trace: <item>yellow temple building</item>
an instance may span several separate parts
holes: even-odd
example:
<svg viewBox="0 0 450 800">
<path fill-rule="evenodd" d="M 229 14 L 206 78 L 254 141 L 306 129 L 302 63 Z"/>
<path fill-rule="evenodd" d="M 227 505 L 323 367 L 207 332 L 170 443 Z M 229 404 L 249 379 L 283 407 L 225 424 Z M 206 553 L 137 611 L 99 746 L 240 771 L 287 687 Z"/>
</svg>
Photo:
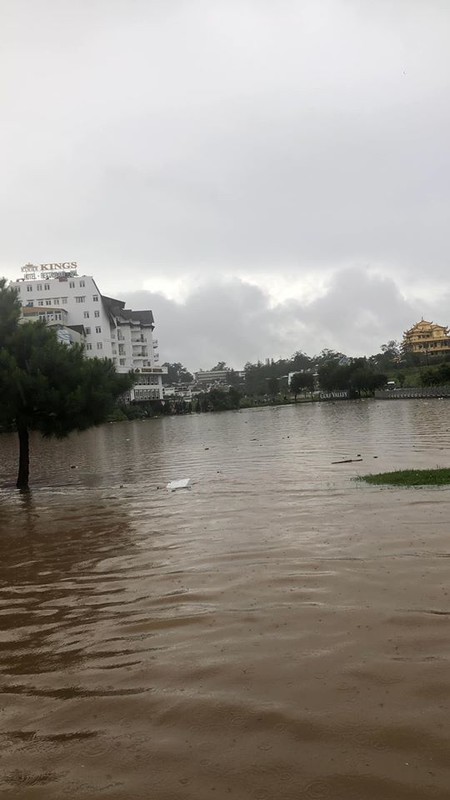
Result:
<svg viewBox="0 0 450 800">
<path fill-rule="evenodd" d="M 450 336 L 448 327 L 439 325 L 422 319 L 406 332 L 404 332 L 403 343 L 403 348 L 410 352 L 418 354 L 442 355 L 450 352 Z"/>
</svg>

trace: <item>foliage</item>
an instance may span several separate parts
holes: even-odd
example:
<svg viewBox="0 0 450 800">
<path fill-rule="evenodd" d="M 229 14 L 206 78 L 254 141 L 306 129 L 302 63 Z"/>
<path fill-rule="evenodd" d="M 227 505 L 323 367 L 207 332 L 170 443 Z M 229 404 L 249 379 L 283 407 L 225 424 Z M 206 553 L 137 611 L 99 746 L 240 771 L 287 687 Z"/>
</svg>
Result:
<svg viewBox="0 0 450 800">
<path fill-rule="evenodd" d="M 227 381 L 229 385 L 236 388 L 241 387 L 244 385 L 242 380 L 238 372 L 233 369 L 230 369 L 227 376 Z"/>
<path fill-rule="evenodd" d="M 296 351 L 288 362 L 289 372 L 294 372 L 302 370 L 309 370 L 312 366 L 312 359 L 301 351 Z"/>
<path fill-rule="evenodd" d="M 170 385 L 180 383 L 190 383 L 194 380 L 193 376 L 180 362 L 170 363 L 167 362 L 162 365 L 168 369 L 167 374 L 162 374 L 162 381 L 164 385 Z"/>
<path fill-rule="evenodd" d="M 16 290 L 13 286 L 7 286 L 7 282 L 5 278 L 0 278 L 0 348 L 6 347 L 17 327 L 21 312 L 21 307 Z"/>
<path fill-rule="evenodd" d="M 259 362 L 252 364 L 248 361 L 245 365 L 245 373 L 244 386 L 246 394 L 250 396 L 263 396 L 267 394 L 269 380 L 275 377 L 279 382 L 279 391 L 286 390 L 287 386 L 288 374 L 303 369 L 307 369 L 311 368 L 313 363 L 311 359 L 299 350 L 290 359 L 268 360 L 265 363 Z"/>
<path fill-rule="evenodd" d="M 320 388 L 325 391 L 348 391 L 351 396 L 356 397 L 373 394 L 375 390 L 385 385 L 387 381 L 387 375 L 377 372 L 366 358 L 358 358 L 356 359 L 351 359 L 349 363 L 341 365 L 335 361 L 327 362 L 319 367 L 318 375 Z"/>
<path fill-rule="evenodd" d="M 320 354 L 314 357 L 314 363 L 319 367 L 325 364 L 333 363 L 337 364 L 348 358 L 343 353 L 326 348 L 322 350 Z"/>
<path fill-rule="evenodd" d="M 44 322 L 30 322 L 19 326 L 7 349 L 0 353 L 0 395 L 2 399 L 1 418 L 12 418 L 29 429 L 39 431 L 45 436 L 65 437 L 71 430 L 82 430 L 101 423 L 113 407 L 114 399 L 128 389 L 132 383 L 128 375 L 117 375 L 112 361 L 105 359 L 85 359 L 81 346 L 75 345 L 69 348 L 57 340 L 55 332 L 47 327 Z"/>
<path fill-rule="evenodd" d="M 444 385 L 450 383 L 450 363 L 444 363 L 436 368 L 427 370 L 421 374 L 421 382 L 423 386 L 435 386 Z"/>
<path fill-rule="evenodd" d="M 381 345 L 381 352 L 370 357 L 369 361 L 373 368 L 377 370 L 388 371 L 396 368 L 399 364 L 401 357 L 401 348 L 399 343 L 394 340 L 390 340 L 385 344 Z"/>
<path fill-rule="evenodd" d="M 279 392 L 279 382 L 278 378 L 274 377 L 272 377 L 268 379 L 268 383 L 267 387 L 268 391 L 268 393 L 273 399 Z"/>
<path fill-rule="evenodd" d="M 312 373 L 302 372 L 304 373 L 298 372 L 292 376 L 290 384 L 290 389 L 294 396 L 296 401 L 299 391 L 311 392 L 314 390 L 314 377 Z"/>
<path fill-rule="evenodd" d="M 385 484 L 399 486 L 445 485 L 450 484 L 450 469 L 446 468 L 437 469 L 415 469 L 403 470 L 363 476 L 358 479 L 375 485 L 381 485 Z"/>
<path fill-rule="evenodd" d="M 211 389 L 209 392 L 204 392 L 199 394 L 193 399 L 192 410 L 198 412 L 218 411 L 239 409 L 241 400 L 241 392 L 234 387 L 230 387 L 228 390 L 224 390 L 216 388 Z"/>
<path fill-rule="evenodd" d="M 3 313 L 0 334 L 0 425 L 4 428 L 14 427 L 19 434 L 20 450 L 18 488 L 28 488 L 28 432 L 32 430 L 39 431 L 44 437 L 64 437 L 74 430 L 83 430 L 103 422 L 113 410 L 116 398 L 132 386 L 132 375 L 118 375 L 111 360 L 104 359 L 84 359 L 82 346 L 68 347 L 57 340 L 56 332 L 46 326 L 44 322 L 29 322 L 19 325 L 20 304 L 16 293 L 7 288 L 3 280 L 0 285 L 0 308 Z"/>
</svg>

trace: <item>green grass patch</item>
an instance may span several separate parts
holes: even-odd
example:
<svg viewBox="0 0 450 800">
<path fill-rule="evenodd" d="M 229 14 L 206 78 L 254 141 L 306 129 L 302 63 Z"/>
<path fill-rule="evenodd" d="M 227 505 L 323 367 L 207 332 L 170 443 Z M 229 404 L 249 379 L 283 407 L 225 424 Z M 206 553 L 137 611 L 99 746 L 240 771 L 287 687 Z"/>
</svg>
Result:
<svg viewBox="0 0 450 800">
<path fill-rule="evenodd" d="M 414 486 L 441 485 L 446 485 L 450 484 L 450 468 L 437 468 L 433 469 L 411 469 L 360 476 L 359 479 L 374 485 Z"/>
</svg>

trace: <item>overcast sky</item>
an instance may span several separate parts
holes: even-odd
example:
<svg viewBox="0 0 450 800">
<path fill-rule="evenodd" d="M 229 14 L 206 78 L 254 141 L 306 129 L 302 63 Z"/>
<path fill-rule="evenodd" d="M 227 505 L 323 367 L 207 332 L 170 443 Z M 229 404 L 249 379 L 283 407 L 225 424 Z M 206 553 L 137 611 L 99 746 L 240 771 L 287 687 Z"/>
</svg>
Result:
<svg viewBox="0 0 450 800">
<path fill-rule="evenodd" d="M 372 353 L 423 316 L 450 324 L 450 2 L 446 0 L 51 0 L 1 0 L 0 5 L 0 204 L 0 274 L 16 279 L 24 262 L 78 261 L 80 273 L 94 276 L 102 292 L 154 310 L 162 360 L 181 361 L 194 370 L 224 360 L 236 367 L 259 358 L 287 356 L 300 349 L 312 355 L 327 346 L 351 354 Z"/>
</svg>

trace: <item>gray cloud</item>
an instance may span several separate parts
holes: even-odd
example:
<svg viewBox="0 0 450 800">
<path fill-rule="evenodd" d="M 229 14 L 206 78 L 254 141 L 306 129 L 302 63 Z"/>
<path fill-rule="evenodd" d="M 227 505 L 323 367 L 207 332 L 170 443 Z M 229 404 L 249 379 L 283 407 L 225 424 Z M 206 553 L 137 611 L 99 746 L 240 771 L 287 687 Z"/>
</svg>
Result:
<svg viewBox="0 0 450 800">
<path fill-rule="evenodd" d="M 371 273 L 367 269 L 342 269 L 335 275 L 323 296 L 309 303 L 291 300 L 273 306 L 268 295 L 259 288 L 237 280 L 210 282 L 198 288 L 182 303 L 172 301 L 161 295 L 148 292 L 134 292 L 122 296 L 133 307 L 153 307 L 156 324 L 156 336 L 160 343 L 161 361 L 180 361 L 192 369 L 209 368 L 222 359 L 235 368 L 241 368 L 247 359 L 252 362 L 269 357 L 288 357 L 300 349 L 312 356 L 325 348 L 337 349 L 350 355 L 369 355 L 379 351 L 382 343 L 389 339 L 401 339 L 404 330 L 411 326 L 420 316 L 419 308 L 405 300 L 394 281 Z"/>
<path fill-rule="evenodd" d="M 449 292 L 448 222 L 450 210 L 449 4 L 443 0 L 361 3 L 354 0 L 278 0 L 94 0 L 83 4 L 75 0 L 9 0 L 1 6 L 0 68 L 6 79 L 2 85 L 0 166 L 2 171 L 0 273 L 14 278 L 23 262 L 78 260 L 81 272 L 94 275 L 105 293 L 167 288 L 169 282 L 182 280 L 190 295 L 185 307 L 158 299 L 164 313 L 187 326 L 183 311 L 209 290 L 223 344 L 230 343 L 230 358 L 236 358 L 238 340 L 249 343 L 249 357 L 287 347 L 298 336 L 334 336 L 333 311 L 357 288 L 359 301 L 367 290 L 374 297 L 369 310 L 358 312 L 357 334 L 365 348 L 375 331 L 381 340 L 389 338 L 394 319 L 374 303 L 390 302 L 399 322 L 410 307 L 447 320 L 443 296 Z M 277 276 L 293 288 L 286 303 L 275 305 L 265 295 Z M 327 294 L 307 305 L 303 291 L 314 284 L 327 287 Z M 226 303 L 231 303 L 228 319 L 242 319 L 242 331 L 226 330 Z M 244 295 L 248 313 L 253 303 L 251 323 L 245 323 L 238 304 Z M 348 342 L 353 341 L 351 316 L 340 322 Z M 260 291 L 241 285 L 244 278 L 258 284 Z M 167 325 L 167 349 L 171 348 L 172 325 Z M 200 349 L 200 329 L 191 358 Z M 221 285 L 223 311 L 216 292 Z"/>
</svg>

